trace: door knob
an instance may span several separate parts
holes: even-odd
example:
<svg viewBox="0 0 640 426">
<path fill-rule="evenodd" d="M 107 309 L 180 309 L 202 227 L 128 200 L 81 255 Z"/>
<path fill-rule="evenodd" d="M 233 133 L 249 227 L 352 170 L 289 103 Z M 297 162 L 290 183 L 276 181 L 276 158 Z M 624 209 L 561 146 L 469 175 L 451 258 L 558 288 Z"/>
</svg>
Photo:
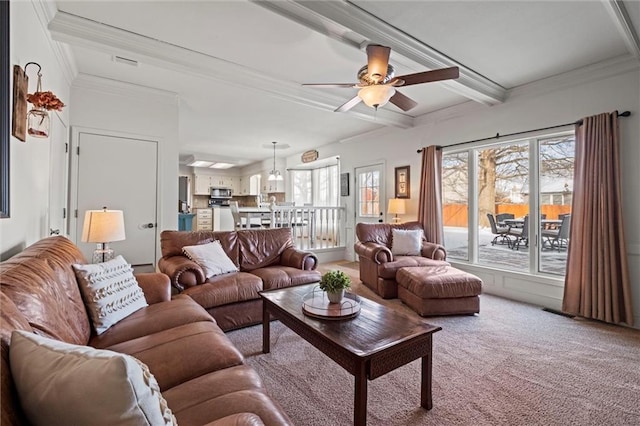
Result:
<svg viewBox="0 0 640 426">
<path fill-rule="evenodd" d="M 154 224 L 153 223 L 150 223 L 142 225 L 143 228 L 154 228 Z"/>
</svg>

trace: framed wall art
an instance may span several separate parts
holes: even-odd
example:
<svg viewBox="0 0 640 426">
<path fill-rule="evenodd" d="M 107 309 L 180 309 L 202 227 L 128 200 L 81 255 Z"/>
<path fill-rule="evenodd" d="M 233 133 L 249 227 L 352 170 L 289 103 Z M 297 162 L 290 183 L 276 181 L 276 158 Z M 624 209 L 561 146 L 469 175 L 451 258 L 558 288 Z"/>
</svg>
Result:
<svg viewBox="0 0 640 426">
<path fill-rule="evenodd" d="M 400 167 L 395 167 L 395 198 L 406 199 L 410 198 L 410 166 L 404 166 Z"/>
<path fill-rule="evenodd" d="M 341 173 L 340 176 L 340 196 L 349 196 L 349 173 Z"/>
</svg>

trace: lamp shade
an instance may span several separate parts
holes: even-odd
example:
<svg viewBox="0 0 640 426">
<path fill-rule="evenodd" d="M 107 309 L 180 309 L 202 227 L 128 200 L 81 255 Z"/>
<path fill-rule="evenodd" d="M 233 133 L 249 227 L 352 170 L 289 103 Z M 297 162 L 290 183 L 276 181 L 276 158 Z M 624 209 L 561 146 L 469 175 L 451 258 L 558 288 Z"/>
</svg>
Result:
<svg viewBox="0 0 640 426">
<path fill-rule="evenodd" d="M 102 210 L 86 210 L 81 241 L 85 242 L 106 243 L 110 242 L 125 240 L 125 228 L 124 224 L 123 211 L 119 210 L 108 210 L 105 208 Z"/>
<path fill-rule="evenodd" d="M 363 101 L 367 106 L 371 107 L 376 108 L 384 106 L 395 93 L 396 92 L 395 88 L 389 85 L 372 85 L 370 86 L 366 86 L 359 90 L 358 95 Z"/>
<path fill-rule="evenodd" d="M 399 199 L 395 198 L 389 200 L 388 209 L 388 214 L 405 214 L 406 210 L 405 209 L 405 200 L 403 199 Z"/>
</svg>

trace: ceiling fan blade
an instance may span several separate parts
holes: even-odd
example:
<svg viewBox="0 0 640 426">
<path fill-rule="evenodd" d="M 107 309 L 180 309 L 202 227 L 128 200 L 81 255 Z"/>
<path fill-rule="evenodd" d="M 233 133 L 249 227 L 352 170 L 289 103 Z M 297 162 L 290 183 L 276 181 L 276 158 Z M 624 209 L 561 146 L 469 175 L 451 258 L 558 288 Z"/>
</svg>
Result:
<svg viewBox="0 0 640 426">
<path fill-rule="evenodd" d="M 355 83 L 328 83 L 324 84 L 302 84 L 302 86 L 312 87 L 323 88 L 353 88 L 355 85 Z"/>
<path fill-rule="evenodd" d="M 410 98 L 396 90 L 394 95 L 389 99 L 389 101 L 404 111 L 408 111 L 416 106 L 417 106 L 417 102 L 416 102 Z"/>
<path fill-rule="evenodd" d="M 358 96 L 355 96 L 355 97 L 351 99 L 333 111 L 336 112 L 345 112 L 356 106 L 357 104 L 361 102 L 362 99 Z"/>
<path fill-rule="evenodd" d="M 390 52 L 391 48 L 379 45 L 368 45 L 366 49 L 368 60 L 367 71 L 368 69 L 368 76 L 375 82 L 381 82 L 386 76 L 388 67 Z"/>
<path fill-rule="evenodd" d="M 397 77 L 397 78 L 405 81 L 404 86 L 451 79 L 455 79 L 459 77 L 459 67 L 451 67 L 449 68 L 439 69 L 435 70 L 416 73 Z"/>
</svg>

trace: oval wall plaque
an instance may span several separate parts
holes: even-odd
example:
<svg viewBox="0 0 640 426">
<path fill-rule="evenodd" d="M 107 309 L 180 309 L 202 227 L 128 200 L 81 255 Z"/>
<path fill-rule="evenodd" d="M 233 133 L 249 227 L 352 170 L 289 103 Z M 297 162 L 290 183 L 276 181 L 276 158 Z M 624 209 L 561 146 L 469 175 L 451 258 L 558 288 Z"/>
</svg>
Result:
<svg viewBox="0 0 640 426">
<path fill-rule="evenodd" d="M 311 150 L 304 152 L 301 156 L 301 162 L 306 163 L 314 161 L 318 159 L 318 155 L 319 155 L 317 150 Z"/>
</svg>

